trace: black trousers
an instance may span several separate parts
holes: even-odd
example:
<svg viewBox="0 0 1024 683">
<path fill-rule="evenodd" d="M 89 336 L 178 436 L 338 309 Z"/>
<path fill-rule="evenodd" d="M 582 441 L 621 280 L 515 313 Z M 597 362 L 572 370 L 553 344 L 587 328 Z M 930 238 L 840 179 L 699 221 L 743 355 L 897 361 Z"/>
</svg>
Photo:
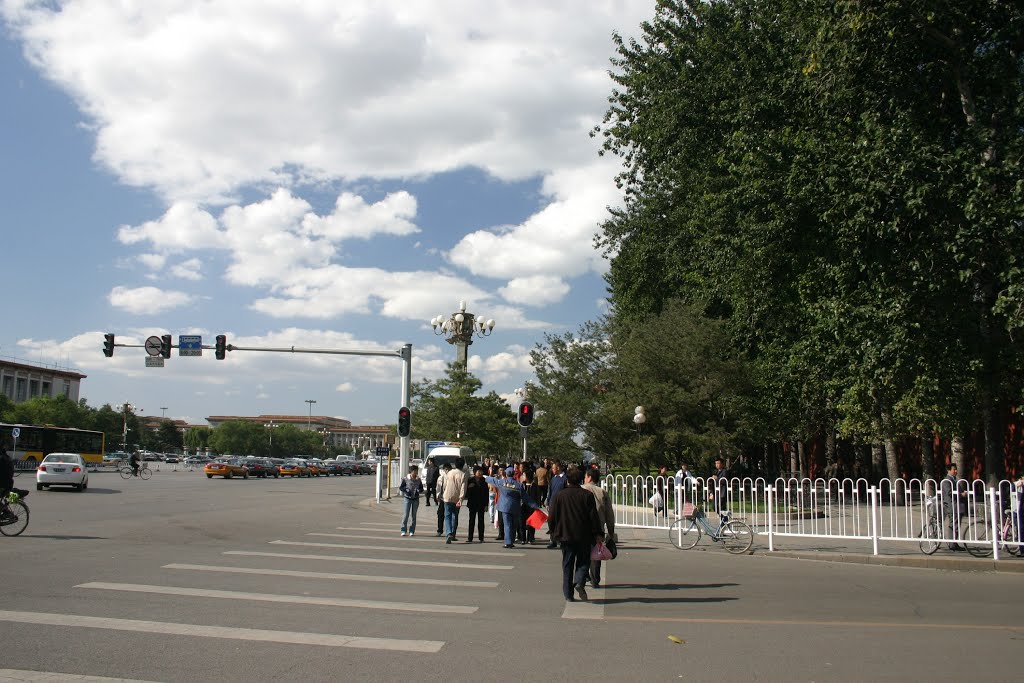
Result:
<svg viewBox="0 0 1024 683">
<path fill-rule="evenodd" d="M 561 548 L 563 560 L 562 564 L 563 574 L 563 595 L 567 601 L 574 598 L 573 590 L 575 585 L 583 584 L 589 578 L 591 543 L 567 542 L 562 542 Z"/>
<path fill-rule="evenodd" d="M 470 507 L 469 513 L 468 539 L 472 542 L 474 533 L 474 521 L 475 523 L 478 534 L 478 538 L 483 541 L 484 537 L 484 520 L 487 510 L 486 508 L 476 510 Z"/>
<path fill-rule="evenodd" d="M 444 530 L 444 505 L 440 503 L 437 503 L 436 498 L 435 500 L 437 511 L 437 533 L 442 534 Z"/>
<path fill-rule="evenodd" d="M 436 482 L 427 485 L 426 505 L 429 506 L 432 498 L 434 502 L 437 505 L 436 490 Z"/>
</svg>

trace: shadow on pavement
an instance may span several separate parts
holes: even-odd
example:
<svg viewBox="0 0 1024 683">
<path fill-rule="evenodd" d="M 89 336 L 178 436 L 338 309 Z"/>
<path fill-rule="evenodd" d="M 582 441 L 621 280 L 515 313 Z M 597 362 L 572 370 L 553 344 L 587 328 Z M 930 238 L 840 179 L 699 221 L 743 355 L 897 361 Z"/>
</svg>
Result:
<svg viewBox="0 0 1024 683">
<path fill-rule="evenodd" d="M 676 598 L 654 597 L 650 598 L 642 597 L 631 597 L 627 598 L 615 598 L 597 599 L 590 601 L 596 604 L 611 605 L 616 604 L 639 603 L 659 604 L 678 603 L 713 603 L 730 601 L 734 601 L 740 599 L 735 597 L 708 597 Z"/>
<path fill-rule="evenodd" d="M 80 535 L 39 534 L 24 534 L 23 538 L 49 539 L 56 540 L 108 540 L 108 537 L 104 537 Z"/>
<path fill-rule="evenodd" d="M 631 584 L 615 583 L 613 584 L 605 584 L 605 588 L 611 589 L 616 588 L 659 590 L 674 590 L 731 587 L 740 585 L 736 583 L 719 583 L 697 584 Z"/>
<path fill-rule="evenodd" d="M 102 494 L 100 495 L 117 494 L 122 493 L 122 490 L 117 489 L 97 488 L 90 487 L 86 489 L 83 493 L 92 494 Z"/>
</svg>

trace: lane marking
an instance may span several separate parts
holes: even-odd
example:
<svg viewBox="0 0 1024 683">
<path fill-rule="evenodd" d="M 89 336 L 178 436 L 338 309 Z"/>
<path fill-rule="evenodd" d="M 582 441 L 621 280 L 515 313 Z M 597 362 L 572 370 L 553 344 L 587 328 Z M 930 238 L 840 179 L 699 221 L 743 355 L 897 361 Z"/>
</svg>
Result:
<svg viewBox="0 0 1024 683">
<path fill-rule="evenodd" d="M 425 581 L 421 578 L 414 578 L 337 573 L 315 572 L 291 570 L 268 569 L 228 566 L 200 565 L 171 563 L 162 568 L 198 571 L 232 573 L 336 580 L 420 585 Z M 499 586 L 498 582 L 446 580 L 443 585 L 456 587 L 493 589 Z"/>
<path fill-rule="evenodd" d="M 64 673 L 6 669 L 0 669 L 0 683 L 22 683 L 37 682 L 56 683 L 66 681 L 70 681 L 86 683 L 155 683 L 155 682 L 136 679 L 115 678 Z"/>
<path fill-rule="evenodd" d="M 444 554 L 483 556 L 492 557 L 524 557 L 526 553 L 507 551 L 502 552 L 461 550 L 449 549 L 445 546 L 434 549 L 422 548 L 414 548 L 395 546 L 381 546 L 348 544 L 326 543 L 274 540 L 269 544 L 329 548 L 380 551 L 392 551 L 396 552 Z M 332 536 L 332 534 L 316 533 L 310 533 L 306 535 L 321 536 Z"/>
<path fill-rule="evenodd" d="M 360 522 L 361 525 L 368 526 L 381 526 L 390 528 L 394 528 L 397 524 L 393 523 L 369 522 Z"/>
<path fill-rule="evenodd" d="M 606 616 L 605 621 L 634 621 L 668 623 L 683 623 L 704 624 L 794 626 L 872 628 L 887 629 L 894 628 L 898 629 L 911 628 L 937 630 L 970 630 L 997 631 L 1001 630 L 1024 631 L 1024 626 L 1020 625 L 947 624 L 835 621 L 756 619 L 730 619 L 634 616 Z"/>
<path fill-rule="evenodd" d="M 368 600 L 295 595 L 282 595 L 181 587 L 122 583 L 90 582 L 74 586 L 80 588 L 167 595 L 294 604 L 415 612 L 428 612 L 462 614 L 471 614 L 476 612 L 478 608 L 474 606 L 446 605 Z"/>
<path fill-rule="evenodd" d="M 400 535 L 400 529 L 392 534 L 390 533 L 391 529 L 377 529 L 361 527 L 350 527 L 340 526 L 334 528 L 340 531 L 356 531 L 366 534 L 383 531 L 389 531 L 386 535 L 368 536 L 347 535 L 335 534 L 340 537 L 359 538 L 369 538 L 385 540 L 392 540 L 396 538 L 402 538 Z M 406 537 L 399 542 L 403 543 L 421 541 L 432 541 L 443 543 L 443 535 L 439 537 L 432 531 L 428 531 L 418 536 L 410 537 Z M 462 547 L 478 547 L 478 541 L 474 540 L 472 546 L 462 540 L 455 541 L 455 545 Z M 497 539 L 491 539 L 489 543 L 501 542 Z"/>
<path fill-rule="evenodd" d="M 124 619 L 95 617 L 78 615 L 0 610 L 0 621 L 30 624 L 103 629 L 110 630 L 240 640 L 245 640 L 285 644 L 312 645 L 427 653 L 437 653 L 445 645 L 445 641 L 409 640 L 303 632 L 283 631 Z"/>
<path fill-rule="evenodd" d="M 341 561 L 357 563 L 378 564 L 390 564 L 406 566 L 435 567 L 466 569 L 495 570 L 511 570 L 515 567 L 511 565 L 491 565 L 445 562 L 383 559 L 358 557 L 279 553 L 252 551 L 224 551 L 223 554 L 230 555 L 268 557 L 332 561 Z"/>
</svg>

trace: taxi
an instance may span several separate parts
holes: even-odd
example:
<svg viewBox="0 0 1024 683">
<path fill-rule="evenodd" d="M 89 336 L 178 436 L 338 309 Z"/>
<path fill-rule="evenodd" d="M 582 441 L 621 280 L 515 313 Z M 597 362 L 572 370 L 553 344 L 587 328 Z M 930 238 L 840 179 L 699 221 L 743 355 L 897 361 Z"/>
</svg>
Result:
<svg viewBox="0 0 1024 683">
<path fill-rule="evenodd" d="M 330 472 L 325 463 L 317 459 L 307 459 L 306 462 L 309 468 L 311 476 L 330 476 Z"/>
<path fill-rule="evenodd" d="M 204 472 L 208 478 L 212 479 L 215 476 L 221 476 L 226 479 L 230 479 L 236 476 L 240 476 L 244 479 L 249 479 L 249 470 L 239 459 L 222 459 L 208 463 L 204 468 Z"/>
<path fill-rule="evenodd" d="M 289 459 L 280 465 L 280 476 L 299 477 L 308 477 L 312 476 L 309 467 L 304 461 L 296 459 Z"/>
</svg>

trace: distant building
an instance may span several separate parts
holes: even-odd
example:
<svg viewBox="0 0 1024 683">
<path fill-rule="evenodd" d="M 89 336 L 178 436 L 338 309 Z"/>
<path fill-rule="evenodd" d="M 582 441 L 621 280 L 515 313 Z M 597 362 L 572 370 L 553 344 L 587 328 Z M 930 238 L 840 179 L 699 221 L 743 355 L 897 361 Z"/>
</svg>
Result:
<svg viewBox="0 0 1024 683">
<path fill-rule="evenodd" d="M 304 431 L 313 431 L 321 435 L 325 444 L 335 449 L 363 451 L 386 445 L 393 445 L 397 442 L 392 428 L 385 425 L 363 426 L 353 426 L 350 421 L 344 419 L 324 416 L 290 415 L 261 415 L 257 416 L 210 416 L 205 419 L 213 429 L 227 421 L 241 420 L 263 424 L 290 424 Z"/>
<path fill-rule="evenodd" d="M 60 369 L 17 361 L 0 359 L 0 392 L 15 403 L 21 403 L 33 398 L 42 397 L 55 398 L 62 395 L 77 403 L 79 400 L 81 380 L 87 375 L 68 369 Z"/>
</svg>

